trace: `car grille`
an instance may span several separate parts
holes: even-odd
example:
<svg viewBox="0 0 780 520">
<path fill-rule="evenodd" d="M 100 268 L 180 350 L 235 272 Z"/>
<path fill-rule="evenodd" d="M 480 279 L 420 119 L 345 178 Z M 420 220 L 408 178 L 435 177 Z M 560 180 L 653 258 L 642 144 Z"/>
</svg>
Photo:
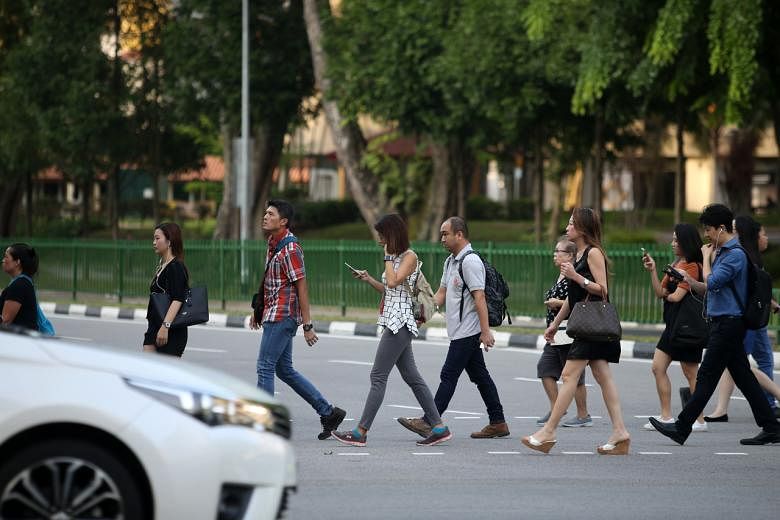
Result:
<svg viewBox="0 0 780 520">
<path fill-rule="evenodd" d="M 270 406 L 273 418 L 272 431 L 288 440 L 291 436 L 291 423 L 289 413 L 286 407 L 279 405 L 274 406 Z"/>
<path fill-rule="evenodd" d="M 297 488 L 293 486 L 289 486 L 284 488 L 282 494 L 277 513 L 276 519 L 281 520 L 285 518 L 285 514 L 289 504 L 289 494 L 292 492 L 296 492 Z"/>
</svg>

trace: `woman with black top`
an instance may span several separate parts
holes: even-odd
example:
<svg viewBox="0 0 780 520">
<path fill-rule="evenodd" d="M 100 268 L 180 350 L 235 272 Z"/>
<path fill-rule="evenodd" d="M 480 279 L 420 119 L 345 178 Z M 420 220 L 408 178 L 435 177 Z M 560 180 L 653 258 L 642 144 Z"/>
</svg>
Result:
<svg viewBox="0 0 780 520">
<path fill-rule="evenodd" d="M 655 350 L 651 369 L 655 379 L 660 403 L 660 415 L 655 418 L 662 423 L 674 423 L 675 419 L 671 413 L 671 382 L 668 375 L 668 369 L 672 361 L 678 361 L 692 392 L 695 388 L 698 369 L 707 338 L 702 336 L 701 345 L 687 346 L 674 343 L 671 338 L 672 328 L 677 317 L 681 303 L 691 289 L 688 283 L 671 277 L 667 274 L 659 280 L 654 259 L 646 252 L 642 255 L 643 266 L 650 274 L 650 279 L 655 295 L 663 301 L 663 316 L 665 328 L 659 340 Z M 676 256 L 671 268 L 684 271 L 690 276 L 698 281 L 702 281 L 702 239 L 694 225 L 683 223 L 675 225 L 671 244 L 672 252 Z M 692 427 L 692 431 L 707 431 L 707 426 L 701 415 Z M 650 422 L 643 426 L 644 430 L 656 431 Z M 695 296 L 700 299 L 704 296 Z"/>
<path fill-rule="evenodd" d="M 0 324 L 11 324 L 38 331 L 37 318 L 37 299 L 32 281 L 32 277 L 38 272 L 38 257 L 35 250 L 27 244 L 15 243 L 6 248 L 2 261 L 3 271 L 10 276 L 12 280 L 7 287 L 0 292 Z"/>
<path fill-rule="evenodd" d="M 604 445 L 598 446 L 597 453 L 604 455 L 624 455 L 628 453 L 630 436 L 624 424 L 618 392 L 608 364 L 619 362 L 621 349 L 619 340 L 611 341 L 592 341 L 575 339 L 572 344 L 561 376 L 563 383 L 549 419 L 542 428 L 532 435 L 521 438 L 522 443 L 530 449 L 548 453 L 556 442 L 556 430 L 563 415 L 573 400 L 580 373 L 590 364 L 592 374 L 602 390 L 602 395 L 612 423 L 612 433 Z M 555 318 L 545 331 L 545 340 L 551 342 L 562 321 L 567 318 L 573 305 L 589 296 L 591 300 L 600 300 L 608 296 L 607 271 L 608 260 L 601 245 L 601 223 L 598 215 L 589 208 L 575 208 L 566 229 L 566 236 L 577 245 L 576 263 L 566 262 L 561 264 L 560 271 L 569 281 L 568 297 Z"/>
<path fill-rule="evenodd" d="M 147 309 L 148 328 L 144 336 L 143 350 L 181 357 L 186 346 L 188 336 L 186 327 L 170 328 L 173 321 L 185 300 L 188 287 L 188 271 L 183 261 L 184 257 L 184 250 L 180 226 L 174 223 L 162 223 L 155 228 L 153 240 L 153 247 L 160 259 L 155 275 L 150 286 L 150 293 L 165 293 L 171 296 L 171 303 L 162 320 L 155 310 L 151 297 Z"/>
</svg>

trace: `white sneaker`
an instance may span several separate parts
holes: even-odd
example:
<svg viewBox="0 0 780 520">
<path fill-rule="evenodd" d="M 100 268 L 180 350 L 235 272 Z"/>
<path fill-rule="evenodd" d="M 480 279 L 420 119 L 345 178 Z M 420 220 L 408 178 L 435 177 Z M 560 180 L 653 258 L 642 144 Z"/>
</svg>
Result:
<svg viewBox="0 0 780 520">
<path fill-rule="evenodd" d="M 664 419 L 659 416 L 655 416 L 656 419 L 660 422 L 666 424 L 671 424 L 675 423 L 675 419 L 674 418 Z M 643 427 L 644 430 L 652 431 L 656 431 L 652 424 L 648 421 Z"/>
<path fill-rule="evenodd" d="M 704 432 L 708 431 L 708 424 L 705 422 L 694 422 L 692 426 L 692 432 Z"/>
</svg>

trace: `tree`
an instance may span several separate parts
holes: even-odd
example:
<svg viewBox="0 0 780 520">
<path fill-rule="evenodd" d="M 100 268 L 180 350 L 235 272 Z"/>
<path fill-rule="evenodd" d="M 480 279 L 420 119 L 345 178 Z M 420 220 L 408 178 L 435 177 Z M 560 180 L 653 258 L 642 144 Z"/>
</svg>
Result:
<svg viewBox="0 0 780 520">
<path fill-rule="evenodd" d="M 223 199 L 219 212 L 216 236 L 222 238 L 238 238 L 237 213 L 235 209 L 236 192 L 232 184 L 232 141 L 238 134 L 240 115 L 241 69 L 241 3 L 215 0 L 182 0 L 175 11 L 175 16 L 164 37 L 167 58 L 165 79 L 176 93 L 176 109 L 179 119 L 196 126 L 200 120 L 220 128 L 225 172 Z M 308 44 L 304 32 L 301 0 L 286 2 L 264 0 L 250 5 L 250 102 L 253 139 L 251 182 L 255 189 L 249 194 L 252 207 L 253 232 L 258 229 L 270 188 L 273 171 L 278 166 L 284 142 L 284 135 L 307 114 L 303 101 L 312 94 L 313 80 Z M 248 186 L 238 186 L 237 190 L 246 190 Z"/>
</svg>

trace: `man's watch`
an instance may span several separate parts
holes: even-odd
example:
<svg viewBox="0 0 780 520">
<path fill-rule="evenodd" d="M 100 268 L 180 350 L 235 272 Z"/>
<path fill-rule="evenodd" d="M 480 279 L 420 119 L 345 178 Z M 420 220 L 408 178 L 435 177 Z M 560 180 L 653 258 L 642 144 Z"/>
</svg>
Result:
<svg viewBox="0 0 780 520">
<path fill-rule="evenodd" d="M 590 283 L 590 280 L 586 278 L 584 278 L 583 285 L 583 287 L 587 287 Z"/>
<path fill-rule="evenodd" d="M 384 259 L 385 262 L 389 261 L 393 261 L 393 259 L 392 255 L 386 255 L 385 254 Z"/>
<path fill-rule="evenodd" d="M 306 323 L 308 324 L 303 324 L 303 326 L 302 327 L 304 332 L 308 332 L 314 329 L 312 328 L 314 327 L 312 323 Z"/>
<path fill-rule="evenodd" d="M 171 326 L 171 322 L 165 321 L 164 320 L 163 325 L 166 329 L 169 329 Z"/>
</svg>

